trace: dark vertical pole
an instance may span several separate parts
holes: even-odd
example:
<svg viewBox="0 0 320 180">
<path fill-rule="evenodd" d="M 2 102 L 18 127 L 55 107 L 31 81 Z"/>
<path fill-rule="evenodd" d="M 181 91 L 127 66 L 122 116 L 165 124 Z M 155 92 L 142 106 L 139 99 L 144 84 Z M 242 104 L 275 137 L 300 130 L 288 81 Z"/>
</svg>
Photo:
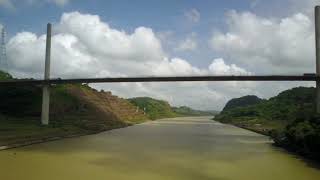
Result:
<svg viewBox="0 0 320 180">
<path fill-rule="evenodd" d="M 49 111 L 50 97 L 50 93 L 49 84 L 47 84 L 43 86 L 43 90 L 42 105 L 42 112 L 41 121 L 43 125 L 48 125 L 49 123 Z M 52 25 L 49 23 L 47 26 L 47 32 L 46 45 L 45 64 L 45 68 L 44 79 L 46 80 L 50 79 L 50 66 L 51 48 L 51 37 Z"/>
</svg>

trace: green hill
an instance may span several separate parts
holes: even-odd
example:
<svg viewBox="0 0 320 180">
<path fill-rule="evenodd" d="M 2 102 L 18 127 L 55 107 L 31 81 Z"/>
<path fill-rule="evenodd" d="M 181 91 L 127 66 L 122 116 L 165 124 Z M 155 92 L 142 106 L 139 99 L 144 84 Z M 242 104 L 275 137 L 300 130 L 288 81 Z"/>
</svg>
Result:
<svg viewBox="0 0 320 180">
<path fill-rule="evenodd" d="M 312 114 L 314 107 L 315 89 L 313 88 L 298 87 L 288 90 L 282 92 L 278 95 L 267 100 L 262 101 L 256 104 L 240 106 L 229 109 L 226 108 L 215 118 L 221 121 L 232 121 L 239 122 L 243 120 L 247 121 L 262 120 L 266 120 L 270 122 L 286 123 L 291 120 L 295 118 L 297 113 L 301 111 L 308 111 L 309 114 Z M 232 101 L 235 101 L 231 99 L 227 104 Z"/>
<path fill-rule="evenodd" d="M 218 115 L 214 119 L 224 123 L 229 123 L 261 133 L 269 135 L 273 138 L 276 144 L 304 155 L 319 159 L 320 145 L 320 118 L 315 112 L 315 88 L 298 87 L 288 90 L 282 92 L 278 95 L 274 97 L 256 104 L 247 106 L 239 106 L 235 108 L 224 110 Z"/>
<path fill-rule="evenodd" d="M 186 106 L 176 107 L 172 107 L 168 102 L 161 100 L 154 99 L 149 97 L 138 97 L 134 98 L 128 99 L 133 105 L 138 106 L 140 110 L 144 110 L 145 108 L 146 115 L 152 120 L 164 118 L 169 118 L 181 116 L 212 116 L 216 114 L 215 111 L 208 112 L 206 111 L 195 110 L 191 108 Z"/>
<path fill-rule="evenodd" d="M 249 95 L 247 96 L 246 96 L 238 98 L 233 99 L 228 102 L 225 106 L 223 110 L 224 111 L 239 107 L 243 107 L 252 105 L 260 103 L 264 100 L 259 98 L 259 97 L 253 95 Z"/>
<path fill-rule="evenodd" d="M 146 113 L 149 118 L 153 120 L 155 119 L 166 118 L 175 117 L 179 114 L 175 113 L 168 102 L 161 100 L 154 99 L 149 97 L 135 97 L 137 98 L 132 98 L 128 99 L 132 104 L 138 107 L 139 107 L 140 110 L 145 110 Z"/>
</svg>

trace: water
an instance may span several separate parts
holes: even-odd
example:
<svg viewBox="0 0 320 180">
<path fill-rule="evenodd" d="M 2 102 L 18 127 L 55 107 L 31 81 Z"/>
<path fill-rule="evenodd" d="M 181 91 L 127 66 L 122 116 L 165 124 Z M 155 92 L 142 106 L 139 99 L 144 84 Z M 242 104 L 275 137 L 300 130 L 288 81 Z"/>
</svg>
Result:
<svg viewBox="0 0 320 180">
<path fill-rule="evenodd" d="M 207 180 L 300 180 L 320 180 L 320 170 L 307 163 L 299 158 L 271 145 L 271 141 L 267 137 L 231 126 L 222 124 L 209 120 L 209 117 L 199 117 L 195 118 L 183 118 L 167 119 L 138 125 L 122 129 L 115 130 L 95 135 L 52 142 L 16 149 L 0 151 L 0 180 L 99 180 L 103 179 L 118 180 Z"/>
</svg>

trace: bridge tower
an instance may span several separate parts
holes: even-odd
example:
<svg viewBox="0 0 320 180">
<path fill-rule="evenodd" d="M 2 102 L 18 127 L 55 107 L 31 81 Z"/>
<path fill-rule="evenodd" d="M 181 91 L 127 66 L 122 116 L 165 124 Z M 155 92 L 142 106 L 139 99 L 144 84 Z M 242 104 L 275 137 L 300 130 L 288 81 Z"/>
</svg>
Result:
<svg viewBox="0 0 320 180">
<path fill-rule="evenodd" d="M 316 49 L 316 75 L 319 79 L 320 75 L 320 6 L 316 6 L 315 9 L 315 31 Z M 320 82 L 318 79 L 316 82 L 316 112 L 319 113 L 320 113 Z"/>
<path fill-rule="evenodd" d="M 43 85 L 42 107 L 41 121 L 42 125 L 48 125 L 49 123 L 49 114 L 50 96 L 50 85 L 49 83 Z M 52 26 L 49 22 L 47 25 L 46 50 L 45 59 L 45 65 L 44 80 L 49 80 L 50 78 L 50 66 L 51 48 L 51 40 Z"/>
<path fill-rule="evenodd" d="M 0 70 L 4 71 L 4 72 L 8 73 L 8 66 L 6 50 L 6 33 L 4 25 L 1 29 L 1 36 L 0 53 Z"/>
</svg>

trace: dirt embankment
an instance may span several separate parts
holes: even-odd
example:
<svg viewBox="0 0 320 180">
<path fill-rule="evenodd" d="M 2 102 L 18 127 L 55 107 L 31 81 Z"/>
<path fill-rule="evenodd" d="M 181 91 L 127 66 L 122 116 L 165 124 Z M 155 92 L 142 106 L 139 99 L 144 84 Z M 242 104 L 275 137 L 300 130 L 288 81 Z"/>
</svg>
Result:
<svg viewBox="0 0 320 180">
<path fill-rule="evenodd" d="M 65 138 L 97 133 L 112 129 L 119 128 L 146 121 L 147 119 L 143 112 L 126 100 L 113 95 L 111 92 L 98 91 L 85 85 L 61 85 L 52 87 L 50 110 L 50 124 L 47 128 L 40 125 L 40 114 L 37 114 L 39 106 L 34 106 L 35 115 L 31 116 L 20 116 L 0 115 L 0 150 L 10 148 L 17 147 L 54 140 Z M 41 94 L 37 93 L 33 96 L 38 99 Z"/>
</svg>

